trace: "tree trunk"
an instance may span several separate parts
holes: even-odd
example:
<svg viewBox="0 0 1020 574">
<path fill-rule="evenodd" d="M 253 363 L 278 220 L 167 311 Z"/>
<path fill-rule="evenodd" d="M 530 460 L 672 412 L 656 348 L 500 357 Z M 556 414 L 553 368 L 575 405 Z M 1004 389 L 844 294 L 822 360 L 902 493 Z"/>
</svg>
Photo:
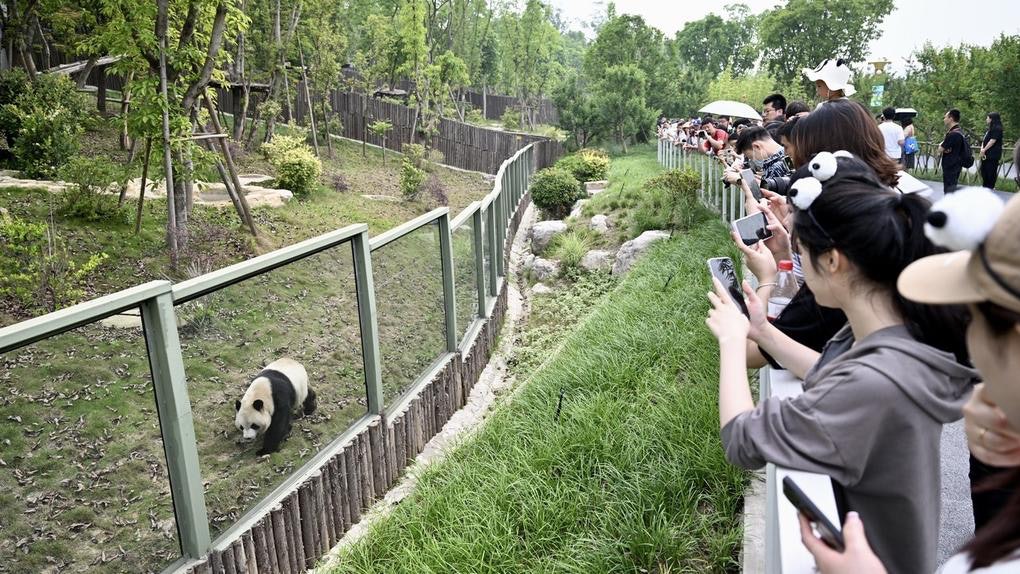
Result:
<svg viewBox="0 0 1020 574">
<path fill-rule="evenodd" d="M 241 184 L 236 169 L 228 143 L 224 137 L 218 139 L 221 152 L 224 158 L 230 178 L 229 183 L 221 171 L 221 177 L 229 190 L 232 183 L 237 198 L 232 198 L 239 216 L 242 221 L 249 229 L 253 236 L 258 234 Z M 224 133 L 221 126 L 216 118 L 216 113 L 207 93 L 204 98 L 205 105 L 212 119 L 214 130 L 218 133 Z"/>
<path fill-rule="evenodd" d="M 483 84 L 482 97 L 482 114 L 483 118 L 488 119 L 487 102 L 487 84 Z"/>
<path fill-rule="evenodd" d="M 167 83 L 167 73 L 166 54 L 167 44 L 166 33 L 168 0 L 159 0 L 157 22 L 156 27 L 159 46 L 160 93 L 162 100 L 162 139 L 168 208 L 168 218 L 167 237 L 170 254 L 171 268 L 176 269 L 179 262 L 179 232 L 177 218 L 177 209 L 175 199 L 169 116 L 169 103 Z"/>
<path fill-rule="evenodd" d="M 84 89 L 92 70 L 95 66 L 98 58 L 94 56 L 90 56 L 86 64 L 84 69 L 80 72 L 76 81 L 77 88 L 80 90 Z"/>
<path fill-rule="evenodd" d="M 42 48 L 43 52 L 42 57 L 43 57 L 42 64 L 44 70 L 51 68 L 51 51 L 49 42 L 47 40 L 38 17 L 37 15 L 34 19 L 35 25 L 42 44 Z"/>
<path fill-rule="evenodd" d="M 144 198 L 145 190 L 150 162 L 150 158 L 152 143 L 152 137 L 147 137 L 146 139 L 143 163 L 138 202 L 137 206 L 134 232 L 136 236 L 139 233 L 142 219 Z"/>
<path fill-rule="evenodd" d="M 330 132 L 330 120 L 327 103 L 328 95 L 327 95 L 322 98 L 321 103 L 323 118 L 328 154 L 331 160 L 334 156 L 334 152 L 332 140 L 332 135 Z"/>
<path fill-rule="evenodd" d="M 307 73 L 303 54 L 303 50 L 299 51 L 300 57 L 302 83 L 304 87 L 304 94 L 312 133 L 313 145 L 317 157 L 321 157 L 314 115 L 314 110 L 310 96 Z"/>
<path fill-rule="evenodd" d="M 132 86 L 134 72 L 132 70 L 128 75 L 122 95 L 121 109 L 120 114 L 122 123 L 122 127 L 119 144 L 121 150 L 126 150 L 133 147 L 129 133 L 128 116 L 130 109 Z"/>
</svg>

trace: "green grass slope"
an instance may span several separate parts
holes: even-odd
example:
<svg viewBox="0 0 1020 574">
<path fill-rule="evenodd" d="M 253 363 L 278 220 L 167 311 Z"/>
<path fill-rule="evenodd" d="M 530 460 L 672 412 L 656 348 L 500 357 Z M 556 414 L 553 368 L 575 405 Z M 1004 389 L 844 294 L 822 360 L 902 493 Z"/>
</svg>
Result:
<svg viewBox="0 0 1020 574">
<path fill-rule="evenodd" d="M 718 441 L 717 350 L 704 323 L 708 282 L 704 260 L 727 252 L 730 244 L 721 225 L 712 221 L 654 249 L 566 340 L 563 348 L 475 435 L 444 461 L 426 471 L 415 492 L 343 557 L 335 572 L 705 572 L 736 571 L 741 532 L 739 513 L 746 474 L 726 464 Z M 554 418 L 561 390 L 564 397 L 559 419 Z M 664 288 L 668 276 L 676 270 L 678 275 Z"/>
</svg>

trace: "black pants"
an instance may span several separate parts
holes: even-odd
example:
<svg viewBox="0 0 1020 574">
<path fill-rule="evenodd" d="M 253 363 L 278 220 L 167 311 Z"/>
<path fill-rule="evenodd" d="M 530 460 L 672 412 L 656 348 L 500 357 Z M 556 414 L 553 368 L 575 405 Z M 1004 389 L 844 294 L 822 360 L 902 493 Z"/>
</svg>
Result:
<svg viewBox="0 0 1020 574">
<path fill-rule="evenodd" d="M 958 182 L 963 168 L 960 167 L 949 169 L 943 169 L 943 189 L 945 193 L 955 192 L 958 187 Z"/>
<path fill-rule="evenodd" d="M 993 158 L 987 158 L 981 162 L 980 169 L 983 185 L 984 188 L 994 189 L 998 176 L 999 158 L 991 159 Z"/>
</svg>

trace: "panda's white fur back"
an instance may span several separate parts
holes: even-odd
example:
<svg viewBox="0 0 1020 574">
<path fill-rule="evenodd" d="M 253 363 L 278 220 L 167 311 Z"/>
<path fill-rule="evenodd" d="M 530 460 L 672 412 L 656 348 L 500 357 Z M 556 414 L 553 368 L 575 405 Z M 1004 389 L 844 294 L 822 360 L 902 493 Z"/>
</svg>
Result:
<svg viewBox="0 0 1020 574">
<path fill-rule="evenodd" d="M 308 392 L 308 379 L 306 370 L 301 363 L 289 358 L 281 358 L 266 366 L 264 370 L 274 370 L 280 372 L 290 380 L 296 395 L 295 406 L 300 406 L 306 399 Z M 270 390 L 271 386 L 265 377 L 259 377 L 265 384 L 266 389 Z"/>
</svg>

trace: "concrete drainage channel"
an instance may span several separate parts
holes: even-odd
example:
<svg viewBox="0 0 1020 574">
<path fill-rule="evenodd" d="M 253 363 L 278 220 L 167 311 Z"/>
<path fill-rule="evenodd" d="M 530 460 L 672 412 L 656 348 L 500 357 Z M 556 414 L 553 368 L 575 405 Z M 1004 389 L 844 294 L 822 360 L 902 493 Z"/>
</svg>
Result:
<svg viewBox="0 0 1020 574">
<path fill-rule="evenodd" d="M 347 549 L 367 534 L 374 524 L 386 518 L 396 506 L 414 491 L 420 474 L 430 465 L 441 460 L 461 441 L 482 425 L 498 402 L 511 396 L 517 382 L 507 369 L 506 359 L 510 355 L 519 328 L 528 311 L 528 305 L 518 278 L 526 255 L 530 252 L 528 244 L 530 231 L 536 220 L 536 208 L 532 205 L 526 210 L 512 246 L 507 274 L 507 307 L 504 326 L 498 338 L 500 342 L 472 391 L 466 405 L 454 414 L 440 432 L 433 437 L 409 467 L 400 482 L 388 491 L 382 499 L 373 505 L 358 523 L 354 525 L 337 545 L 325 555 L 311 572 L 318 574 L 327 574 L 340 564 Z"/>
</svg>

